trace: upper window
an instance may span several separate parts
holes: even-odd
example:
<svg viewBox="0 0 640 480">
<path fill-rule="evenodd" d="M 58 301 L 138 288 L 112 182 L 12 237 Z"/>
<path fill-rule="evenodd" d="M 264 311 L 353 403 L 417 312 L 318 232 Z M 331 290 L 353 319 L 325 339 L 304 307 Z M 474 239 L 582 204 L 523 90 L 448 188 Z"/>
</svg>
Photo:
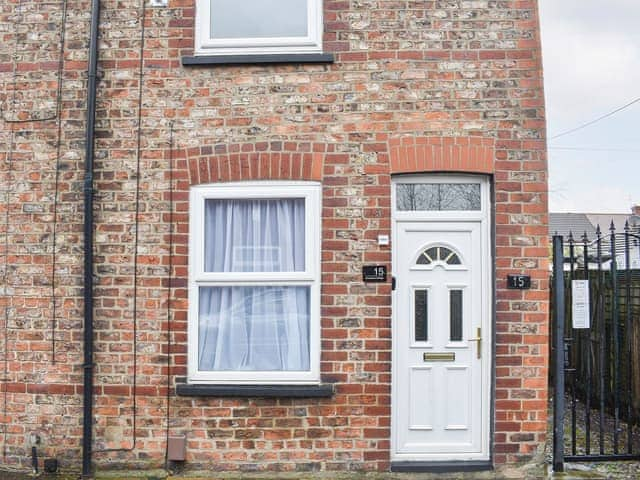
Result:
<svg viewBox="0 0 640 480">
<path fill-rule="evenodd" d="M 190 200 L 189 379 L 192 383 L 315 383 L 319 381 L 319 245 L 320 189 L 317 184 L 276 182 L 214 185 L 193 187 Z"/>
<path fill-rule="evenodd" d="M 307 53 L 320 52 L 322 48 L 322 0 L 196 0 L 196 28 L 195 53 L 202 55 L 291 53 Z"/>
</svg>

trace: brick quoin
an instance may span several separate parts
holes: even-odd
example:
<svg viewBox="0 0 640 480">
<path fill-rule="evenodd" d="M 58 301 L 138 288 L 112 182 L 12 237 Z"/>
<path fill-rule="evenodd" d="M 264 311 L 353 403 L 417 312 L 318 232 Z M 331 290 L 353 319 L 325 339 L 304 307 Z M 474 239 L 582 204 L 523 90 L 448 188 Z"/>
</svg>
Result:
<svg viewBox="0 0 640 480">
<path fill-rule="evenodd" d="M 495 335 L 492 456 L 494 469 L 509 468 L 539 459 L 546 440 L 549 309 L 546 133 L 537 0 L 360 3 L 325 1 L 323 51 L 333 55 L 333 63 L 288 62 L 184 66 L 182 59 L 193 54 L 195 1 L 169 0 L 167 8 L 153 8 L 138 0 L 102 0 L 101 12 L 94 179 L 94 246 L 83 246 L 83 197 L 90 0 L 48 1 L 10 0 L 0 10 L 0 85 L 0 379 L 0 469 L 31 471 L 29 433 L 40 435 L 39 458 L 58 458 L 62 471 L 79 472 L 82 440 L 84 248 L 94 249 L 94 463 L 95 470 L 163 468 L 168 435 L 186 437 L 185 471 L 242 472 L 385 472 L 390 470 L 391 434 L 392 309 L 390 283 L 363 283 L 362 265 L 385 265 L 392 272 L 392 246 L 378 245 L 378 236 L 392 234 L 391 177 L 436 172 L 485 175 L 491 183 L 494 285 L 493 324 Z M 188 375 L 189 189 L 195 185 L 274 180 L 319 182 L 322 190 L 320 300 L 320 382 L 333 385 L 334 395 L 328 398 L 188 396 L 176 394 Z M 508 290 L 505 277 L 514 273 L 531 274 L 531 290 Z"/>
</svg>

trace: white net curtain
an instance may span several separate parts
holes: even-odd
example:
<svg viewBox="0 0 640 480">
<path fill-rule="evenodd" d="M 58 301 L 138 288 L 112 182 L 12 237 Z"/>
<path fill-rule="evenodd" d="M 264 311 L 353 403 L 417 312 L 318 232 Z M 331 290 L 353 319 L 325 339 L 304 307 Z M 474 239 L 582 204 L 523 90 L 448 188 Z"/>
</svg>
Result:
<svg viewBox="0 0 640 480">
<path fill-rule="evenodd" d="M 304 371 L 309 369 L 310 287 L 305 285 L 277 285 L 269 275 L 273 272 L 289 272 L 294 280 L 295 272 L 305 272 L 305 199 L 287 198 L 283 199 L 207 199 L 205 205 L 205 272 L 252 272 L 255 284 L 234 285 L 233 281 L 220 285 L 199 287 L 199 369 L 207 371 Z"/>
</svg>

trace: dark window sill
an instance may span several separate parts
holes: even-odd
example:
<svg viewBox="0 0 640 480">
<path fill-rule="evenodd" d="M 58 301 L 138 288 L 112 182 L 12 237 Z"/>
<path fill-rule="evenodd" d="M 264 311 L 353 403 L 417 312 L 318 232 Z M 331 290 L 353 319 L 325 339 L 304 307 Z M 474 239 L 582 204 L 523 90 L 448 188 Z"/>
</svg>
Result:
<svg viewBox="0 0 640 480">
<path fill-rule="evenodd" d="M 185 384 L 177 384 L 176 390 L 177 396 L 202 396 L 235 397 L 267 397 L 274 398 L 278 397 L 299 398 L 328 398 L 333 396 L 334 390 L 332 384 L 307 385 L 218 385 L 196 384 Z"/>
<path fill-rule="evenodd" d="M 330 53 L 312 53 L 310 54 L 275 54 L 233 55 L 220 55 L 182 56 L 181 61 L 183 66 L 214 65 L 255 64 L 268 64 L 299 63 L 297 64 L 309 63 L 328 64 L 334 62 L 334 55 Z"/>
</svg>

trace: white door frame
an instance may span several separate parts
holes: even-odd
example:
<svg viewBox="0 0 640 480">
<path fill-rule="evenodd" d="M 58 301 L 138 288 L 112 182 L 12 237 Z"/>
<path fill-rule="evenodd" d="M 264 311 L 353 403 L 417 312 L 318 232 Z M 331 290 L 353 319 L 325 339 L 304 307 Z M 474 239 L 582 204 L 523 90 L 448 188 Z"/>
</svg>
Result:
<svg viewBox="0 0 640 480">
<path fill-rule="evenodd" d="M 392 342 L 391 451 L 391 461 L 396 463 L 407 462 L 440 462 L 489 461 L 491 457 L 490 446 L 492 408 L 491 403 L 493 355 L 493 299 L 492 272 L 493 266 L 491 242 L 491 206 L 489 177 L 478 175 L 454 175 L 433 173 L 435 174 L 405 175 L 392 177 L 392 256 L 393 274 L 399 275 L 394 269 L 398 262 L 398 256 L 403 247 L 395 243 L 398 237 L 398 225 L 404 222 L 436 224 L 440 223 L 445 227 L 448 222 L 472 222 L 480 224 L 481 234 L 481 267 L 482 353 L 481 375 L 482 379 L 481 412 L 481 449 L 480 453 L 466 454 L 453 453 L 447 454 L 414 454 L 400 453 L 398 448 L 397 413 L 400 408 L 396 368 L 399 368 L 398 349 L 407 347 L 398 345 L 397 332 L 399 327 L 397 289 L 392 294 Z M 401 183 L 470 183 L 480 183 L 481 195 L 481 209 L 471 211 L 398 211 L 396 207 L 396 184 Z"/>
</svg>

